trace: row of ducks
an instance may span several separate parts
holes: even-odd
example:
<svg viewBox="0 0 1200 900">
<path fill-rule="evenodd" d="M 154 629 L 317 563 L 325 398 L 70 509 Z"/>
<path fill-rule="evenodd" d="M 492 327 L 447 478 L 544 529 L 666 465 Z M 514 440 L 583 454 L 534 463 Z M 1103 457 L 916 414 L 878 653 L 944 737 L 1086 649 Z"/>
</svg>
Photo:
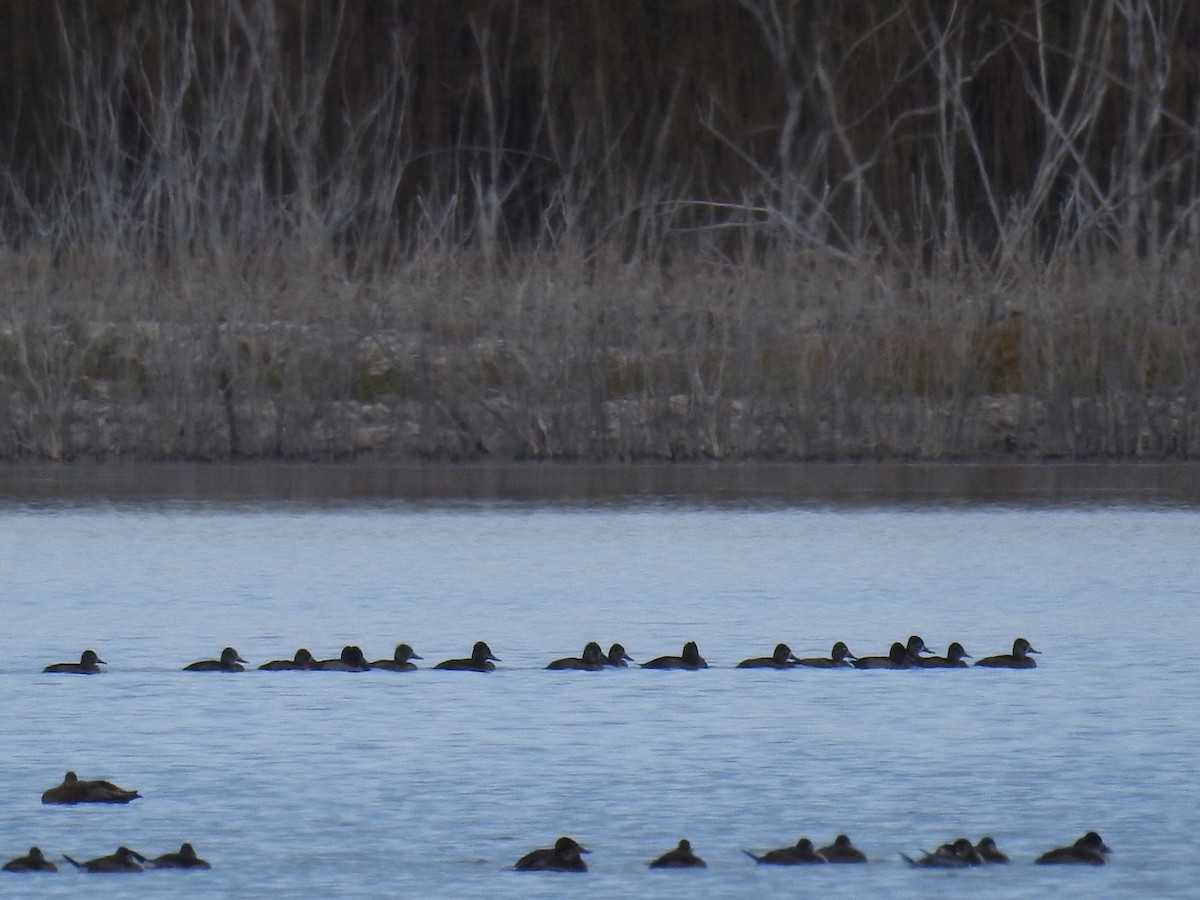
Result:
<svg viewBox="0 0 1200 900">
<path fill-rule="evenodd" d="M 114 853 L 82 862 L 63 854 L 63 858 L 78 870 L 94 873 L 143 872 L 146 868 L 159 869 L 211 869 L 210 864 L 196 854 L 192 844 L 184 842 L 178 851 L 167 853 L 150 859 L 125 846 L 119 846 Z M 55 872 L 59 869 L 54 862 L 46 858 L 39 846 L 32 846 L 27 854 L 10 860 L 1 868 L 4 872 Z"/>
<path fill-rule="evenodd" d="M 793 845 L 756 854 L 748 850 L 742 851 L 760 864 L 783 865 L 866 863 L 868 857 L 844 834 L 839 834 L 831 844 L 818 849 L 808 837 L 802 837 Z M 974 844 L 968 838 L 959 838 L 915 859 L 902 853 L 901 857 L 914 868 L 959 868 L 1008 863 L 1010 858 L 1000 850 L 992 837 L 984 837 Z M 534 850 L 521 857 L 513 867 L 519 871 L 553 871 L 586 872 L 587 866 L 581 855 L 591 852 L 571 838 L 565 836 L 559 838 L 553 847 Z M 1097 832 L 1090 831 L 1070 845 L 1050 849 L 1036 858 L 1036 864 L 1078 864 L 1103 865 L 1110 850 Z M 695 853 L 688 840 L 682 839 L 676 847 L 648 863 L 649 868 L 706 868 L 706 862 Z"/>
<path fill-rule="evenodd" d="M 192 845 L 184 842 L 180 849 L 151 859 L 122 845 L 112 854 L 81 862 L 64 854 L 63 858 L 78 870 L 96 873 L 141 872 L 146 868 L 212 868 L 208 862 L 198 857 Z M 760 864 L 783 865 L 866 863 L 868 857 L 844 834 L 839 834 L 830 845 L 817 849 L 810 839 L 802 837 L 792 846 L 770 850 L 760 855 L 747 850 L 742 851 Z M 956 868 L 1008 863 L 1010 858 L 1000 851 L 992 837 L 983 837 L 976 845 L 966 838 L 959 838 L 916 860 L 902 853 L 901 857 L 914 868 Z M 534 850 L 521 857 L 513 867 L 519 871 L 551 871 L 586 872 L 587 866 L 581 855 L 591 852 L 571 838 L 559 837 L 553 847 Z M 1076 864 L 1103 865 L 1110 850 L 1098 833 L 1091 831 L 1072 844 L 1047 851 L 1034 860 L 1039 864 Z M 675 847 L 648 863 L 648 868 L 706 868 L 706 862 L 696 854 L 686 838 Z M 34 845 L 26 855 L 8 861 L 1 869 L 10 872 L 55 872 L 58 866 L 45 857 L 41 849 Z"/>
<path fill-rule="evenodd" d="M 966 668 L 971 657 L 959 642 L 950 643 L 944 656 L 936 656 L 919 635 L 911 635 L 906 643 L 894 642 L 886 656 L 856 657 L 841 640 L 834 644 L 829 657 L 797 658 L 786 643 L 777 644 L 771 656 L 746 659 L 737 664 L 737 668 L 791 668 L 795 667 L 881 669 L 936 668 Z M 368 661 L 360 647 L 348 644 L 336 658 L 318 660 L 305 648 L 298 649 L 292 659 L 273 660 L 256 667 L 261 670 L 367 671 L 373 669 L 396 671 L 412 671 L 418 668 L 414 661 L 422 659 L 408 643 L 400 643 L 392 658 Z M 611 667 L 625 667 L 633 660 L 620 643 L 613 643 L 606 654 L 598 642 L 586 643 L 581 656 L 557 659 L 547 665 L 546 669 L 596 671 Z M 433 669 L 486 672 L 495 670 L 498 660 L 485 641 L 477 641 L 469 657 L 445 660 L 435 665 Z M 1011 653 L 986 657 L 975 662 L 975 666 L 998 668 L 1035 668 L 1037 662 L 1029 655 L 1040 653 L 1024 638 L 1016 638 Z M 641 668 L 695 670 L 709 667 L 695 641 L 685 643 L 679 655 L 662 656 L 640 664 Z M 244 670 L 247 663 L 233 647 L 226 647 L 217 659 L 200 660 L 184 667 L 185 671 L 235 672 Z M 43 668 L 48 673 L 97 674 L 106 663 L 91 649 L 83 651 L 79 663 L 56 663 Z"/>
</svg>

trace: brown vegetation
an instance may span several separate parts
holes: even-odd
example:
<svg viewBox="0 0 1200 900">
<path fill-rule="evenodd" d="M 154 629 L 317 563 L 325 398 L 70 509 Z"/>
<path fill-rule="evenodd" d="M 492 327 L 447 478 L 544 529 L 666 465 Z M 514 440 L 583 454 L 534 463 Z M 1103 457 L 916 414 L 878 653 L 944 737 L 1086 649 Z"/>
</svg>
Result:
<svg viewBox="0 0 1200 900">
<path fill-rule="evenodd" d="M 0 20 L 0 457 L 301 458 L 727 458 L 1196 457 L 1200 432 L 1200 7 L 1180 0 L 1079 0 L 1055 5 L 988 0 L 829 3 L 792 0 L 530 3 L 500 1 L 292 4 L 268 0 L 11 1 Z"/>
</svg>

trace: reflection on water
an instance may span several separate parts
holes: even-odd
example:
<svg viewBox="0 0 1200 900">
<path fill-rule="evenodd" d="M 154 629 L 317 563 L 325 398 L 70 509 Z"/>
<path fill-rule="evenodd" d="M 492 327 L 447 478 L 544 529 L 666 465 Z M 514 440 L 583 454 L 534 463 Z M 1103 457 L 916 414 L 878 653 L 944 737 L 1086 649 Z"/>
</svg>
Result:
<svg viewBox="0 0 1200 900">
<path fill-rule="evenodd" d="M 423 502 L 489 501 L 546 504 L 622 504 L 650 500 L 741 506 L 749 504 L 862 504 L 993 503 L 1043 505 L 1078 503 L 1123 503 L 1139 505 L 1200 505 L 1200 466 L 1193 464 L 1099 465 L 856 464 L 586 465 L 439 465 L 175 464 L 93 464 L 0 464 L 0 501 L 139 502 L 168 499 L 198 502 L 283 501 L 317 503 L 374 503 L 392 500 Z"/>
<path fill-rule="evenodd" d="M 1195 567 L 1200 515 L 1180 489 L 1122 478 L 1118 506 L 1100 504 L 1101 484 L 1071 472 L 1073 507 L 1008 486 L 1001 507 L 934 490 L 951 476 L 930 470 L 882 503 L 879 468 L 817 467 L 848 505 L 789 468 L 754 470 L 741 496 L 722 468 L 693 468 L 671 491 L 639 469 L 664 494 L 693 502 L 657 502 L 635 482 L 604 504 L 565 477 L 576 469 L 474 470 L 453 496 L 445 470 L 381 470 L 387 489 L 363 503 L 356 471 L 150 466 L 143 481 L 98 467 L 71 492 L 53 467 L 39 474 L 57 487 L 12 488 L 0 512 L 0 590 L 8 615 L 0 643 L 0 686 L 6 699 L 0 751 L 7 762 L 0 808 L 6 860 L 37 844 L 50 853 L 91 859 L 124 844 L 155 855 L 191 841 L 214 871 L 143 875 L 154 895 L 266 896 L 302 890 L 322 896 L 561 896 L 566 890 L 653 896 L 756 896 L 773 893 L 1143 897 L 1188 895 L 1200 881 L 1193 757 L 1200 734 L 1200 663 L 1181 640 L 1200 626 Z M 915 632 L 939 653 L 957 639 L 976 657 L 1006 652 L 1021 634 L 1042 651 L 1037 670 L 843 671 L 734 669 L 785 640 L 799 657 L 825 655 L 840 638 L 857 654 L 878 654 Z M 253 666 L 307 647 L 323 659 L 354 643 L 378 659 L 406 640 L 425 658 L 419 672 L 185 674 L 182 665 L 233 645 Z M 711 668 L 701 671 L 546 672 L 547 661 L 579 653 L 585 641 L 620 642 L 642 662 L 695 640 Z M 872 858 L 868 866 L 779 869 L 757 866 L 741 852 L 791 844 L 803 834 L 825 844 L 844 831 Z M 960 835 L 993 835 L 1015 863 L 982 872 L 912 871 L 899 859 Z M 37 799 L 69 769 L 136 789 L 145 797 L 120 808 L 43 807 Z M 586 876 L 512 873 L 513 860 L 568 833 L 593 849 Z M 1099 871 L 1034 867 L 1034 856 L 1094 828 L 1115 848 L 1112 864 Z M 39 894 L 58 895 L 123 895 L 121 880 L 63 872 L 38 881 Z M 703 872 L 649 872 L 645 863 L 686 836 L 709 864 Z M 465 656 L 480 638 L 502 659 L 494 674 L 433 671 L 437 660 Z M 101 676 L 43 676 L 40 668 L 93 647 L 110 665 Z M 104 501 L 104 478 L 122 482 L 117 506 Z M 544 500 L 520 502 L 539 478 Z M 789 504 L 765 489 L 784 482 Z M 22 890 L 15 875 L 0 890 Z"/>
</svg>

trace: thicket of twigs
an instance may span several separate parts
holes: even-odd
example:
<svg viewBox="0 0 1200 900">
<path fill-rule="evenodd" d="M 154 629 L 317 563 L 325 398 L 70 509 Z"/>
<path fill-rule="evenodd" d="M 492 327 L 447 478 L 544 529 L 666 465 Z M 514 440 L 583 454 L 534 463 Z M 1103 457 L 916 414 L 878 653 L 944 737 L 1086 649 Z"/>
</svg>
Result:
<svg viewBox="0 0 1200 900">
<path fill-rule="evenodd" d="M 628 0 L 290 3 L 280 0 L 10 0 L 0 11 L 0 457 L 303 458 L 761 458 L 1196 457 L 1200 434 L 1200 5 L 1181 0 L 1076 0 L 1055 4 L 1005 0 Z"/>
</svg>

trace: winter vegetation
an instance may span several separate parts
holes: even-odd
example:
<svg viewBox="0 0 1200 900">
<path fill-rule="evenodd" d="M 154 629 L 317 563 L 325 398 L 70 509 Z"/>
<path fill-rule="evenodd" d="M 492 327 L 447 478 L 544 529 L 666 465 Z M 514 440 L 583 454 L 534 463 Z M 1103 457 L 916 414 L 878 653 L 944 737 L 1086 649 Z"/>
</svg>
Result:
<svg viewBox="0 0 1200 900">
<path fill-rule="evenodd" d="M 1196 458 L 1200 439 L 1200 5 L 1189 0 L 666 0 L 306 2 L 272 0 L 8 0 L 0 10 L 0 458 L 293 459 L 765 459 Z"/>
</svg>

